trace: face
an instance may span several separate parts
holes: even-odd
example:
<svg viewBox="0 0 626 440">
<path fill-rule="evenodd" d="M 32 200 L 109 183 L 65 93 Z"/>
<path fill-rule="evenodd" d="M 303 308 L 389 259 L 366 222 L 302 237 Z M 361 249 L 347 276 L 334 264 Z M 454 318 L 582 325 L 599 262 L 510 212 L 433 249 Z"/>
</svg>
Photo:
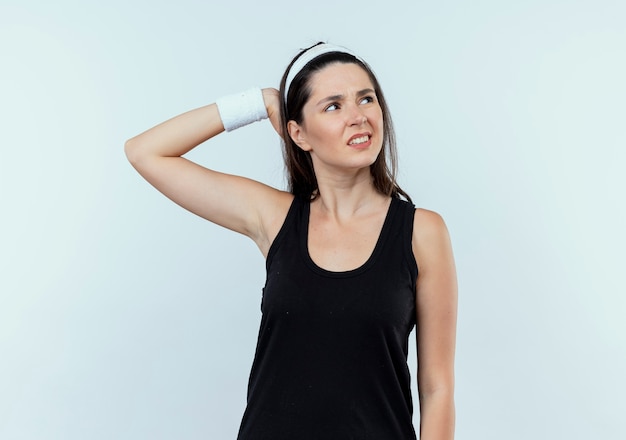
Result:
<svg viewBox="0 0 626 440">
<path fill-rule="evenodd" d="M 383 116 L 373 85 L 366 71 L 356 64 L 350 63 L 333 63 L 312 75 L 309 84 L 311 91 L 309 99 L 303 108 L 303 119 L 301 125 L 291 120 L 288 126 L 290 136 L 301 149 L 310 152 L 316 173 L 323 168 L 346 169 L 367 169 L 376 159 L 381 150 L 383 141 Z"/>
</svg>

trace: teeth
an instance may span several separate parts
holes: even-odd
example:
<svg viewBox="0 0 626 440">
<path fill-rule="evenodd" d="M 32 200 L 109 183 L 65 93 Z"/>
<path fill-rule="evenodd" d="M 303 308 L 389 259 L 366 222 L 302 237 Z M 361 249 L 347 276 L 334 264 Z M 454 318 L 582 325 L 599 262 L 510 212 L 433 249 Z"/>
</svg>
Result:
<svg viewBox="0 0 626 440">
<path fill-rule="evenodd" d="M 355 144 L 359 144 L 367 142 L 369 140 L 369 136 L 366 135 L 361 137 L 353 139 L 349 144 L 351 145 Z"/>
</svg>

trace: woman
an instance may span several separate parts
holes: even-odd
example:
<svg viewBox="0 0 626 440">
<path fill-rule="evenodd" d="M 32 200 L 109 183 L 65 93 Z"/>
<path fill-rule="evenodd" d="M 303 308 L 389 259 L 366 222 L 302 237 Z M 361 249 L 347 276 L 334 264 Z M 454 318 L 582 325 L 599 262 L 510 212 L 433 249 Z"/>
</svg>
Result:
<svg viewBox="0 0 626 440">
<path fill-rule="evenodd" d="M 170 199 L 203 218 L 251 237 L 266 258 L 267 278 L 263 293 L 261 327 L 248 390 L 248 401 L 238 439 L 414 439 L 410 377 L 406 361 L 409 332 L 417 324 L 420 437 L 427 440 L 454 438 L 453 372 L 456 318 L 456 277 L 448 232 L 439 214 L 414 207 L 395 181 L 395 146 L 391 120 L 377 79 L 364 61 L 345 48 L 320 43 L 296 55 L 282 78 L 280 91 L 269 88 L 226 97 L 213 104 L 185 113 L 144 132 L 126 143 L 126 155 L 141 175 Z M 290 191 L 281 191 L 255 181 L 210 170 L 181 157 L 188 151 L 225 130 L 229 131 L 267 116 L 283 140 Z"/>
</svg>

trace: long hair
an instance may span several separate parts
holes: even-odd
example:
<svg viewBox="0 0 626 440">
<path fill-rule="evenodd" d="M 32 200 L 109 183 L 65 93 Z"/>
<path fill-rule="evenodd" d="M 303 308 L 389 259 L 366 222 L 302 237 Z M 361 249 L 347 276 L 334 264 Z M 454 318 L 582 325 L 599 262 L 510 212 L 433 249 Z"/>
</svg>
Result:
<svg viewBox="0 0 626 440">
<path fill-rule="evenodd" d="M 282 78 L 280 85 L 280 96 L 282 102 L 280 116 L 283 135 L 283 151 L 286 169 L 288 176 L 288 190 L 296 196 L 314 199 L 318 194 L 318 185 L 310 153 L 299 148 L 291 138 L 288 133 L 287 127 L 288 121 L 293 120 L 299 124 L 303 122 L 303 108 L 310 97 L 311 91 L 310 81 L 313 74 L 334 63 L 351 63 L 360 66 L 367 74 L 373 85 L 383 115 L 383 143 L 381 151 L 375 161 L 370 167 L 374 188 L 382 194 L 396 198 L 402 197 L 411 201 L 407 193 L 399 187 L 396 181 L 397 163 L 397 150 L 394 130 L 389 110 L 379 83 L 371 68 L 363 61 L 353 55 L 343 52 L 328 52 L 313 59 L 302 68 L 293 79 L 285 99 L 285 84 L 287 76 L 294 62 L 309 49 L 323 43 L 319 43 L 300 52 L 289 64 Z"/>
</svg>

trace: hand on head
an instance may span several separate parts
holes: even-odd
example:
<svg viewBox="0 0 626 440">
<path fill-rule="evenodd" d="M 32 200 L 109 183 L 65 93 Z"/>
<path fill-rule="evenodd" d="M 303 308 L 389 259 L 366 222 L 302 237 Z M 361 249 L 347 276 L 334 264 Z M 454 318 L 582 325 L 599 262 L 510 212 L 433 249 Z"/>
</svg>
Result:
<svg viewBox="0 0 626 440">
<path fill-rule="evenodd" d="M 281 103 L 278 90 L 274 88 L 265 88 L 262 90 L 263 98 L 265 103 L 268 116 L 273 127 L 282 139 L 282 131 L 280 117 L 280 107 Z"/>
</svg>

